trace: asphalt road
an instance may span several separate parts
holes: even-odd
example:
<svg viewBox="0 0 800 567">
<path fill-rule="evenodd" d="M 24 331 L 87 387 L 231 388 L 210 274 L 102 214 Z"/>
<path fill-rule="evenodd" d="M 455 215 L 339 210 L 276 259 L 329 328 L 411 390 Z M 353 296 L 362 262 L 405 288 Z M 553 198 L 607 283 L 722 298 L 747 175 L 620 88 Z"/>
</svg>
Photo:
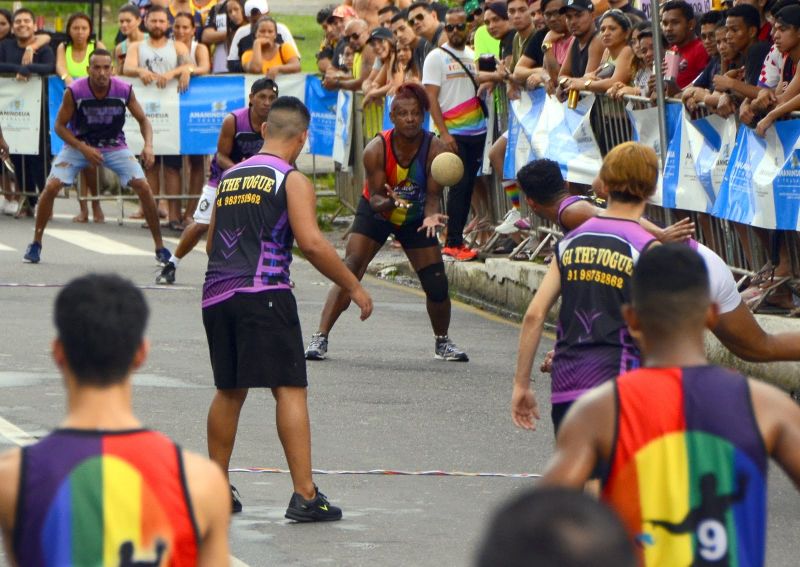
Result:
<svg viewBox="0 0 800 567">
<path fill-rule="evenodd" d="M 518 331 L 517 326 L 458 304 L 454 309 L 451 335 L 472 357 L 467 365 L 433 360 L 433 341 L 419 293 L 369 278 L 366 283 L 376 302 L 375 314 L 366 322 L 359 322 L 354 311 L 344 314 L 331 337 L 329 360 L 309 364 L 309 390 L 315 467 L 329 471 L 377 469 L 515 473 L 540 473 L 552 451 L 552 426 L 547 418 L 535 434 L 514 429 L 509 416 L 509 398 Z M 181 263 L 176 287 L 150 287 L 157 270 L 148 233 L 137 224 L 76 225 L 68 221 L 76 204 L 60 202 L 44 243 L 41 265 L 22 264 L 21 257 L 32 233 L 32 221 L 0 217 L 0 417 L 31 435 L 38 437 L 57 424 L 64 411 L 64 394 L 48 352 L 52 332 L 52 303 L 59 285 L 87 271 L 117 271 L 145 288 L 152 312 L 149 334 L 153 346 L 149 362 L 135 378 L 135 409 L 145 423 L 172 436 L 189 449 L 205 453 L 205 416 L 213 391 L 199 301 L 206 256 L 195 251 Z M 292 490 L 287 474 L 235 472 L 231 476 L 243 498 L 244 512 L 232 520 L 231 552 L 242 565 L 429 566 L 468 566 L 488 517 L 499 503 L 536 482 L 532 479 L 456 476 L 317 475 L 316 481 L 333 502 L 344 507 L 344 520 L 326 525 L 293 525 L 282 518 Z M 244 408 L 232 467 L 286 467 L 274 426 L 274 403 L 266 393 L 254 392 Z M 796 565 L 800 527 L 800 498 L 782 473 L 774 470 L 770 480 L 768 564 Z M 305 337 L 315 329 L 328 284 L 307 262 L 297 260 L 292 273 Z M 536 388 L 544 415 L 550 415 L 546 380 L 539 379 Z M 0 423 L 0 450 L 11 445 L 8 425 Z"/>
</svg>

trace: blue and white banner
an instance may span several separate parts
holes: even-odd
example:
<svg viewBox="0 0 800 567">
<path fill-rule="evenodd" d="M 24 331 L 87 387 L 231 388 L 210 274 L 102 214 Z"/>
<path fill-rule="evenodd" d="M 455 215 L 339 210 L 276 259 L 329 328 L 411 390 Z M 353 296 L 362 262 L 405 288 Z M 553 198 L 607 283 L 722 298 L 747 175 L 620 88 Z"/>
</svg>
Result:
<svg viewBox="0 0 800 567">
<path fill-rule="evenodd" d="M 595 100 L 594 95 L 583 96 L 575 109 L 569 109 L 565 103 L 560 102 L 554 97 L 546 95 L 544 89 L 537 89 L 531 92 L 522 92 L 519 99 L 510 103 L 509 134 L 503 176 L 508 179 L 514 178 L 518 170 L 533 159 L 547 158 L 558 162 L 567 181 L 586 184 L 591 184 L 599 171 L 602 161 L 599 148 L 590 123 L 590 113 Z"/>
<path fill-rule="evenodd" d="M 335 162 L 342 164 L 342 171 L 349 171 L 349 161 L 352 133 L 353 95 L 351 91 L 339 90 L 336 107 L 336 117 L 334 141 L 332 156 Z"/>
<path fill-rule="evenodd" d="M 218 139 L 224 118 L 231 112 L 247 105 L 247 99 L 243 87 L 243 80 L 241 76 L 222 76 L 215 77 L 197 77 L 192 79 L 188 90 L 180 95 L 180 153 L 186 155 L 209 155 L 216 152 Z"/>
<path fill-rule="evenodd" d="M 39 155 L 39 135 L 41 119 L 41 77 L 34 75 L 26 82 L 17 81 L 12 78 L 3 78 L 0 87 L 0 125 L 2 126 L 3 136 L 7 143 L 12 154 Z"/>
<path fill-rule="evenodd" d="M 779 229 L 796 231 L 800 229 L 800 120 L 778 121 L 773 128 L 768 129 L 764 138 L 757 135 L 755 131 L 745 126 L 741 126 L 724 177 L 713 211 L 714 215 L 735 222 L 770 229 Z"/>
<path fill-rule="evenodd" d="M 310 153 L 319 156 L 331 157 L 333 153 L 334 139 L 336 124 L 336 110 L 338 95 L 337 91 L 331 91 L 324 88 L 319 78 L 314 76 L 308 76 L 305 86 L 305 101 L 311 116 L 311 122 L 309 128 L 309 143 Z"/>
<path fill-rule="evenodd" d="M 733 116 L 726 119 L 713 115 L 693 121 L 689 114 L 681 104 L 669 103 L 666 109 L 669 139 L 663 174 L 658 192 L 652 201 L 667 208 L 675 208 L 700 212 L 712 212 L 736 135 L 736 124 Z"/>
</svg>

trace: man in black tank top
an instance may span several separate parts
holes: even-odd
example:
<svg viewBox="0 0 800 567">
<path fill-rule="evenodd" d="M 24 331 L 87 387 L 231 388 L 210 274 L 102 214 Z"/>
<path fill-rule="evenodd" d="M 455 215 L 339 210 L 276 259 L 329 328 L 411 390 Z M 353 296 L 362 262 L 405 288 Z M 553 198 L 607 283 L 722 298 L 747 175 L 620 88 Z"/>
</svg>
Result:
<svg viewBox="0 0 800 567">
<path fill-rule="evenodd" d="M 417 84 L 406 83 L 400 86 L 394 99 L 390 115 L 395 128 L 378 136 L 369 143 L 363 152 L 366 186 L 357 209 L 346 251 L 345 263 L 358 278 L 362 278 L 370 262 L 392 233 L 402 246 L 419 279 L 427 300 L 426 305 L 435 336 L 435 358 L 451 361 L 468 361 L 468 355 L 456 346 L 448 337 L 451 307 L 448 291 L 448 283 L 440 250 L 435 236 L 437 227 L 445 226 L 446 217 L 440 213 L 441 186 L 433 180 L 430 171 L 432 160 L 445 149 L 443 142 L 422 127 L 424 114 L 428 107 L 428 99 L 424 90 Z M 329 294 L 322 312 L 319 327 L 305 352 L 306 360 L 321 360 L 327 357 L 328 333 L 350 302 L 347 292 L 335 285 Z"/>
<path fill-rule="evenodd" d="M 596 28 L 594 18 L 594 6 L 591 0 L 569 0 L 559 11 L 566 16 L 568 30 L 574 39 L 560 72 L 559 77 L 557 95 L 563 99 L 569 90 L 579 90 L 584 88 L 585 80 L 581 79 L 586 73 L 594 71 L 599 65 L 604 49 Z"/>
</svg>

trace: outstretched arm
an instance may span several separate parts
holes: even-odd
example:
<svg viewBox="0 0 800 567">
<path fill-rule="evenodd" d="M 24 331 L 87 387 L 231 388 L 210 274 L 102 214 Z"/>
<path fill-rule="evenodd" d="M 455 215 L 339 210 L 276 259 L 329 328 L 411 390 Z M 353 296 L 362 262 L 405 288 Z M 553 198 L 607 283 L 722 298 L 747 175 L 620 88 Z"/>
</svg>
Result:
<svg viewBox="0 0 800 567">
<path fill-rule="evenodd" d="M 373 306 L 371 297 L 364 289 L 356 277 L 343 263 L 332 246 L 319 230 L 316 214 L 316 196 L 311 182 L 300 173 L 293 171 L 286 177 L 285 185 L 289 222 L 299 246 L 308 261 L 325 276 L 347 292 L 361 310 L 361 319 L 364 320 L 370 316 Z"/>
</svg>

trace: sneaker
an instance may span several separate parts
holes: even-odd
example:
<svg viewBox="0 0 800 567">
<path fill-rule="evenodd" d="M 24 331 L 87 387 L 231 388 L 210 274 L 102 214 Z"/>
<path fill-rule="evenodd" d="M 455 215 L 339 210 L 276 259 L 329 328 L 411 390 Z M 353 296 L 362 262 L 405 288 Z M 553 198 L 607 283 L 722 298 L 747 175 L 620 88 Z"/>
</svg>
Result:
<svg viewBox="0 0 800 567">
<path fill-rule="evenodd" d="M 506 214 L 502 222 L 493 230 L 499 234 L 512 234 L 518 230 L 515 223 L 521 219 L 521 214 L 519 210 L 515 208 L 511 208 Z"/>
<path fill-rule="evenodd" d="M 175 282 L 176 268 L 175 264 L 168 261 L 164 266 L 160 274 L 156 277 L 155 284 L 166 285 L 172 284 Z"/>
<path fill-rule="evenodd" d="M 460 246 L 445 246 L 442 250 L 442 255 L 451 257 L 454 259 L 457 257 L 460 251 Z"/>
<path fill-rule="evenodd" d="M 469 248 L 462 244 L 457 255 L 453 258 L 457 261 L 470 261 L 476 259 L 478 256 L 478 251 Z"/>
<path fill-rule="evenodd" d="M 232 513 L 234 514 L 241 513 L 243 509 L 243 506 L 237 489 L 232 485 L 230 485 L 232 502 Z"/>
<path fill-rule="evenodd" d="M 514 225 L 517 229 L 525 231 L 527 231 L 531 229 L 531 225 L 528 219 L 526 218 L 521 218 L 521 219 L 515 222 Z"/>
<path fill-rule="evenodd" d="M 328 346 L 328 338 L 321 333 L 314 333 L 308 346 L 305 352 L 305 360 L 323 360 L 326 358 Z"/>
<path fill-rule="evenodd" d="M 435 350 L 435 358 L 440 360 L 451 361 L 457 361 L 468 362 L 469 360 L 468 356 L 465 352 L 455 345 L 449 337 L 446 337 L 442 339 L 436 339 Z"/>
<path fill-rule="evenodd" d="M 157 261 L 163 266 L 167 264 L 172 256 L 172 255 L 169 249 L 165 247 L 157 249 L 155 253 Z"/>
<path fill-rule="evenodd" d="M 4 215 L 14 216 L 18 213 L 20 206 L 20 201 L 12 201 L 6 200 L 2 207 L 2 211 Z"/>
<path fill-rule="evenodd" d="M 285 514 L 285 518 L 300 522 L 335 521 L 342 519 L 342 510 L 339 508 L 330 504 L 325 495 L 321 493 L 315 485 L 316 495 L 313 500 L 307 501 L 297 493 L 293 493 L 288 507 Z"/>
<path fill-rule="evenodd" d="M 31 263 L 39 263 L 40 259 L 40 255 L 42 247 L 40 243 L 36 242 L 32 242 L 27 248 L 24 256 L 24 260 Z"/>
</svg>

